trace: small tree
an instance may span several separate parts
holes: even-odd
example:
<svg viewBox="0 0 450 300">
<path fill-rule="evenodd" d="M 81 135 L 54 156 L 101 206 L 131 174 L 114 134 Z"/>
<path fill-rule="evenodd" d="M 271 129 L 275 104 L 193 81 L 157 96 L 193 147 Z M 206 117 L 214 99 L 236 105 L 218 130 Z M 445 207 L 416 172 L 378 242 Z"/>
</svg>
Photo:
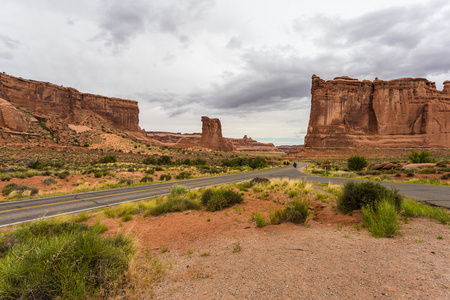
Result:
<svg viewBox="0 0 450 300">
<path fill-rule="evenodd" d="M 363 156 L 356 155 L 352 156 L 347 160 L 347 168 L 353 171 L 360 171 L 364 168 L 368 166 L 368 162 Z"/>
<path fill-rule="evenodd" d="M 416 151 L 412 151 L 410 155 L 409 156 L 410 161 L 413 163 L 429 163 L 437 161 L 433 158 L 431 156 L 430 158 L 431 154 L 429 151 L 425 150 L 420 152 Z"/>
</svg>

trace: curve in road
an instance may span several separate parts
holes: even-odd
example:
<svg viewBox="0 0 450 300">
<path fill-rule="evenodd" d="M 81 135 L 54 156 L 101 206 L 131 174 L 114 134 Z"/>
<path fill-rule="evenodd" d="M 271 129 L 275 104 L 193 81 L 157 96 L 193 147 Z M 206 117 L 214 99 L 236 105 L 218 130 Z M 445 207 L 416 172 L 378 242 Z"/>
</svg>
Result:
<svg viewBox="0 0 450 300">
<path fill-rule="evenodd" d="M 298 169 L 287 167 L 253 172 L 187 180 L 107 190 L 51 197 L 0 203 L 0 227 L 21 223 L 43 218 L 89 210 L 116 205 L 121 203 L 142 200 L 162 195 L 168 194 L 173 184 L 180 184 L 189 188 L 198 188 L 248 180 L 257 177 L 301 179 L 309 182 L 343 184 L 349 181 L 356 181 L 351 179 L 321 177 L 304 173 L 301 169 L 307 165 L 301 162 Z M 405 184 L 382 182 L 385 186 L 397 188 L 403 194 L 408 197 L 427 202 L 431 204 L 450 208 L 450 187 Z"/>
</svg>

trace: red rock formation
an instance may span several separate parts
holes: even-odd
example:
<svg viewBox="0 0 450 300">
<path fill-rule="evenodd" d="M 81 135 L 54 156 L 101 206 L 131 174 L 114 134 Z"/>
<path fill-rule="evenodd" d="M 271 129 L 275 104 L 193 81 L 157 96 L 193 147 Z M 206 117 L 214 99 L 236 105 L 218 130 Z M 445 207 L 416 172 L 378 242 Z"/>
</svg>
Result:
<svg viewBox="0 0 450 300">
<path fill-rule="evenodd" d="M 314 75 L 312 79 L 312 88 L 311 111 L 308 132 L 305 138 L 305 147 L 437 147 L 450 147 L 450 81 L 444 82 L 444 91 L 438 91 L 434 83 L 422 78 L 405 78 L 388 81 L 376 79 L 372 82 L 367 80 L 361 81 L 347 77 L 338 77 L 333 80 L 325 81 Z"/>
<path fill-rule="evenodd" d="M 221 124 L 219 119 L 211 119 L 203 115 L 201 119 L 202 121 L 202 136 L 200 142 L 200 146 L 211 149 L 223 151 L 233 151 L 234 149 L 233 145 L 230 142 L 223 138 Z"/>
<path fill-rule="evenodd" d="M 261 152 L 283 152 L 276 148 L 272 143 L 261 143 L 256 141 L 251 138 L 248 138 L 246 134 L 242 139 L 234 139 L 228 138 L 227 140 L 231 142 L 233 145 L 236 151 L 240 151 Z"/>
<path fill-rule="evenodd" d="M 65 123 L 80 123 L 90 116 L 95 115 L 100 117 L 114 126 L 120 129 L 135 132 L 139 131 L 139 111 L 137 102 L 133 101 L 81 93 L 75 89 L 58 86 L 50 83 L 31 80 L 27 80 L 3 74 L 0 74 L 0 96 L 16 107 L 19 107 L 25 111 L 39 118 L 56 118 Z"/>
<path fill-rule="evenodd" d="M 25 132 L 29 129 L 24 114 L 17 109 L 10 103 L 4 99 L 0 98 L 0 127 L 5 127 L 11 130 L 19 132 Z"/>
</svg>

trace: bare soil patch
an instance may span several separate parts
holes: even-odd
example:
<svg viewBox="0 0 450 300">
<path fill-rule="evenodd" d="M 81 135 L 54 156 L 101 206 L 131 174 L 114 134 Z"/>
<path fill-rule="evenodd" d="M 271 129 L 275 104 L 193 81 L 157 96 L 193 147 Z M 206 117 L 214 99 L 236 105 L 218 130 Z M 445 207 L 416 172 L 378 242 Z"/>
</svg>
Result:
<svg viewBox="0 0 450 300">
<path fill-rule="evenodd" d="M 124 223 L 119 219 L 101 219 L 102 224 L 109 226 L 106 234 L 125 232 L 136 237 L 142 252 L 148 252 L 171 264 L 162 281 L 156 284 L 152 293 L 145 294 L 144 299 L 343 299 L 448 299 L 450 295 L 450 242 L 450 227 L 430 220 L 418 218 L 407 224 L 402 224 L 401 236 L 390 239 L 372 237 L 366 229 L 362 228 L 361 212 L 356 211 L 351 215 L 343 215 L 333 209 L 333 202 L 327 203 L 312 199 L 310 207 L 313 212 L 307 225 L 296 225 L 288 223 L 257 228 L 250 218 L 253 211 L 268 217 L 268 213 L 282 205 L 284 195 L 270 195 L 270 200 L 261 200 L 247 193 L 243 204 L 217 212 L 191 211 L 156 217 L 133 216 L 133 220 Z M 98 218 L 93 218 L 87 222 L 92 225 Z"/>
</svg>

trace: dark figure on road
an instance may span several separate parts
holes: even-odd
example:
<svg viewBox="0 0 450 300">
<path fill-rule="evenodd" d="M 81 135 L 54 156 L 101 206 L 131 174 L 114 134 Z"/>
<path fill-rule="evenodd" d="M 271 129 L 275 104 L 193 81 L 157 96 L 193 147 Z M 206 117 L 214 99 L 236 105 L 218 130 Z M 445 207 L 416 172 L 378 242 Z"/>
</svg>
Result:
<svg viewBox="0 0 450 300">
<path fill-rule="evenodd" d="M 297 163 L 295 161 L 293 164 L 294 169 L 295 168 L 297 167 Z"/>
</svg>

